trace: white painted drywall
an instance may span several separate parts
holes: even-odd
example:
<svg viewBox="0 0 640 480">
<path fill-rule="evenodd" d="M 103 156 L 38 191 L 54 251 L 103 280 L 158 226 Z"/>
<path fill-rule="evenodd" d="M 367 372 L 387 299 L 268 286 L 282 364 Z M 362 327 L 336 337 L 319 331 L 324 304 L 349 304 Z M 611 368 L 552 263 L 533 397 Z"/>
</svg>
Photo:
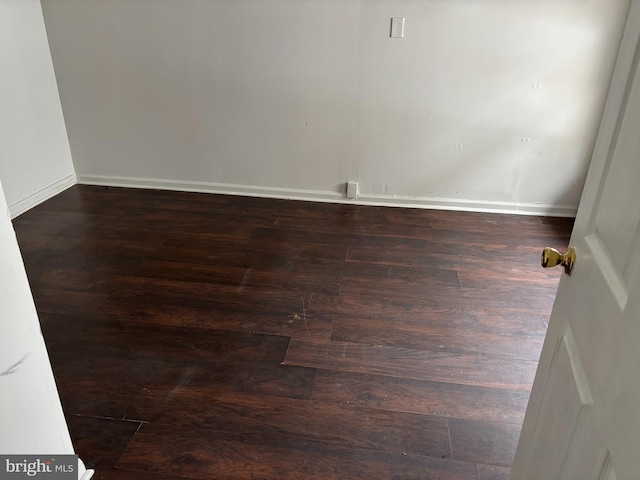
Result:
<svg viewBox="0 0 640 480">
<path fill-rule="evenodd" d="M 34 303 L 8 210 L 3 189 L 0 183 L 0 454 L 73 454 L 74 450 L 63 413 Z M 78 478 L 89 478 L 91 471 L 85 473 L 84 465 L 80 461 Z"/>
<path fill-rule="evenodd" d="M 73 165 L 48 44 L 41 7 L 39 0 L 0 0 L 0 178 L 4 183 L 6 197 L 13 216 L 31 207 L 75 182 Z"/>
<path fill-rule="evenodd" d="M 359 180 L 362 200 L 464 207 L 483 206 L 517 210 L 521 205 L 540 205 L 572 211 L 578 203 L 629 4 L 629 0 L 431 0 L 166 0 L 110 1 L 58 0 L 42 4 L 77 173 L 80 181 L 238 191 L 341 199 L 346 180 Z M 390 17 L 406 16 L 405 39 L 389 39 Z"/>
</svg>

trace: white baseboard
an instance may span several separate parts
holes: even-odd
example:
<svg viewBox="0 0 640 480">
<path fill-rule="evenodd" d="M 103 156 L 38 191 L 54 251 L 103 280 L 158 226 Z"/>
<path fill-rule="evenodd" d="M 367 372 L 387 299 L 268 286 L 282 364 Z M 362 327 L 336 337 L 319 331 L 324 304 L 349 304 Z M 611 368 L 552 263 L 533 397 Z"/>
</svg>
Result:
<svg viewBox="0 0 640 480">
<path fill-rule="evenodd" d="M 328 202 L 341 202 L 345 197 L 338 192 L 310 190 L 267 187 L 208 182 L 186 181 L 132 177 L 126 177 L 78 174 L 76 183 L 88 185 L 97 185 L 119 187 L 126 187 L 208 193 L 285 199 Z"/>
<path fill-rule="evenodd" d="M 576 218 L 577 207 L 545 204 L 485 201 L 431 197 L 414 197 L 365 194 L 358 198 L 359 203 L 372 205 L 417 208 L 422 208 L 461 211 L 491 213 L 526 215 Z"/>
<path fill-rule="evenodd" d="M 429 197 L 416 197 L 376 194 L 362 194 L 355 200 L 349 200 L 342 192 L 253 186 L 221 183 L 128 177 L 77 174 L 77 183 L 81 184 L 183 191 L 236 195 L 347 204 L 450 210 L 510 214 L 568 217 L 575 217 L 578 208 L 571 206 L 506 202 L 478 201 L 473 200 Z"/>
<path fill-rule="evenodd" d="M 72 186 L 76 184 L 76 174 L 72 174 L 38 191 L 19 201 L 9 205 L 10 216 L 12 219 L 18 216 Z"/>
</svg>

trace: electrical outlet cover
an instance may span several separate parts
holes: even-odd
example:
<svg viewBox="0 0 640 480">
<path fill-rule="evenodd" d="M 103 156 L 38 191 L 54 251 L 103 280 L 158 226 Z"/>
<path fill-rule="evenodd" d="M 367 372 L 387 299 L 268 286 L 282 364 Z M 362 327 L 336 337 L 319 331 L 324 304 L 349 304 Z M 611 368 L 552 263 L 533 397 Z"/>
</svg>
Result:
<svg viewBox="0 0 640 480">
<path fill-rule="evenodd" d="M 347 190 L 346 194 L 348 199 L 349 198 L 354 199 L 358 197 L 359 191 L 359 186 L 358 182 L 354 181 L 350 181 L 348 182 L 347 183 Z"/>
</svg>

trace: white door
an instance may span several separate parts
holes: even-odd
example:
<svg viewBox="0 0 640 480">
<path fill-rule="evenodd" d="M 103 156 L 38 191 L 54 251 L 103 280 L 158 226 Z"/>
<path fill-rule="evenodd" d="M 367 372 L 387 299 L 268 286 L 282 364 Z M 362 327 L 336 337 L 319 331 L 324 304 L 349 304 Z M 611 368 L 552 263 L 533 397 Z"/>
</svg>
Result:
<svg viewBox="0 0 640 480">
<path fill-rule="evenodd" d="M 576 262 L 571 276 L 562 276 L 530 399 L 512 472 L 512 480 L 530 479 L 613 480 L 640 479 L 640 64 L 640 0 L 633 0 L 590 169 L 571 240 L 576 249 Z"/>
</svg>

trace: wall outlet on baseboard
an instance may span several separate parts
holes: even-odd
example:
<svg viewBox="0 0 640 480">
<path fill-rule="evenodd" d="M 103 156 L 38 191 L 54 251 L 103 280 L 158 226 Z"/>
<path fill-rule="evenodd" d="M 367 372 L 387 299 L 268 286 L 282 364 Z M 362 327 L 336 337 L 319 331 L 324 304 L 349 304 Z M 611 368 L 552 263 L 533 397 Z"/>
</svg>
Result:
<svg viewBox="0 0 640 480">
<path fill-rule="evenodd" d="M 348 181 L 346 187 L 346 194 L 347 198 L 354 199 L 358 198 L 359 192 L 359 183 L 356 181 Z"/>
</svg>

